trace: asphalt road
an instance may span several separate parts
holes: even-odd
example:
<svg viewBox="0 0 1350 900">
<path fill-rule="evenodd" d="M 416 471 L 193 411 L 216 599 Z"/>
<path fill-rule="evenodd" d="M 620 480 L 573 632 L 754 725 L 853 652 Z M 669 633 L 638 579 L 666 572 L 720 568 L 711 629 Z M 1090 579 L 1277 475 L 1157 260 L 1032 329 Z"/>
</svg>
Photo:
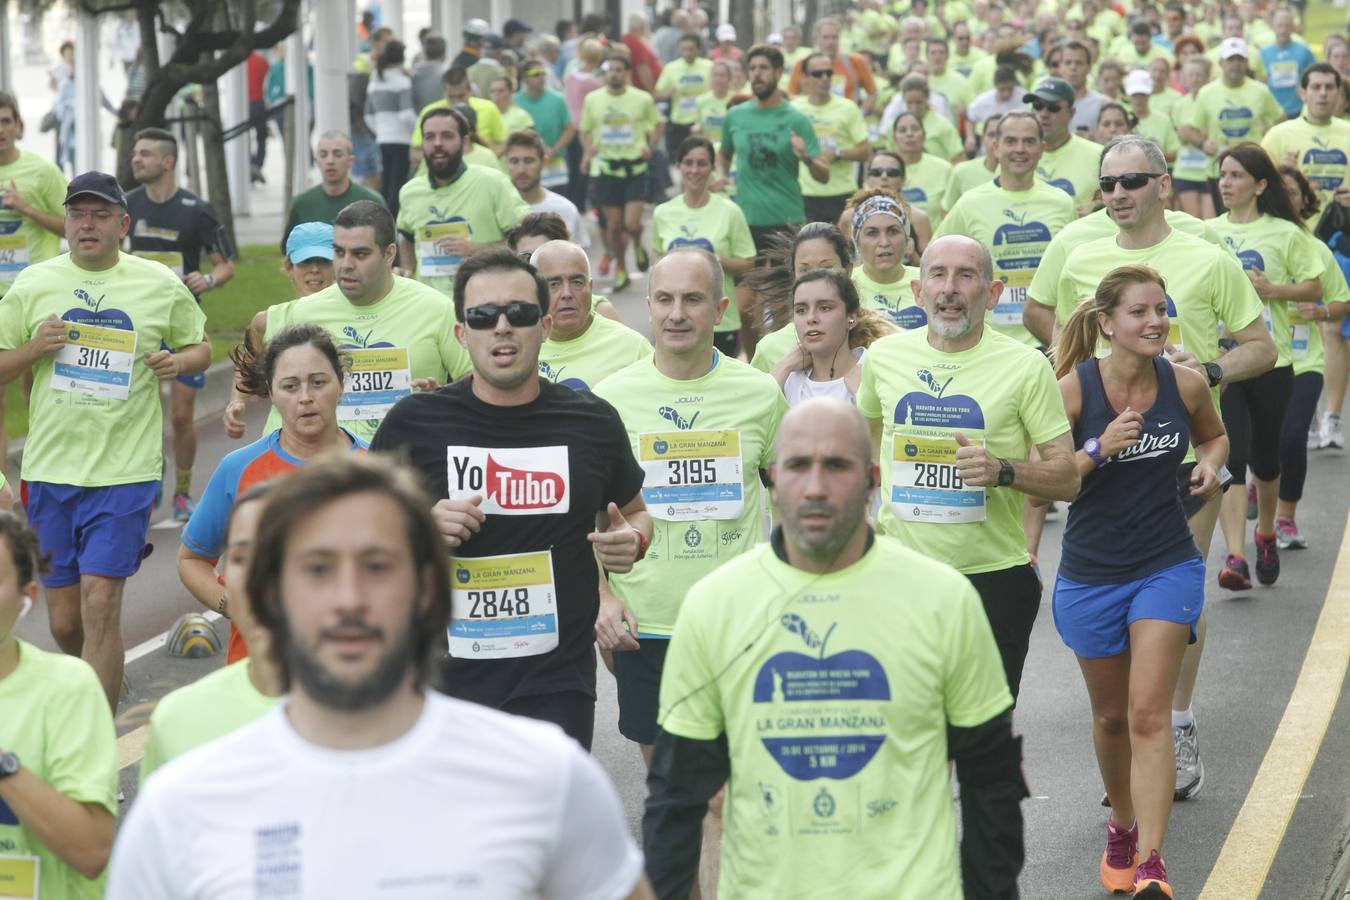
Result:
<svg viewBox="0 0 1350 900">
<path fill-rule="evenodd" d="M 1204 792 L 1174 809 L 1165 857 L 1178 898 L 1199 896 L 1265 756 L 1299 674 L 1332 577 L 1350 504 L 1349 453 L 1323 450 L 1311 456 L 1308 498 L 1298 518 L 1312 545 L 1310 550 L 1285 553 L 1283 574 L 1275 587 L 1236 594 L 1223 591 L 1212 580 L 1223 542 L 1216 537 L 1207 601 L 1210 620 L 1209 641 L 1196 702 L 1206 774 Z M 1091 749 L 1088 703 L 1074 659 L 1053 629 L 1047 593 L 1033 634 L 1016 726 L 1025 736 L 1025 769 L 1033 797 L 1024 803 L 1028 852 L 1021 895 L 1030 899 L 1105 897 L 1096 876 L 1106 812 L 1098 804 L 1101 790 Z M 1350 778 L 1350 707 L 1342 689 L 1326 737 L 1287 826 L 1273 818 L 1263 839 L 1281 843 L 1260 897 L 1272 900 L 1322 900 L 1345 842 Z M 129 649 L 164 632 L 181 613 L 199 609 L 178 580 L 174 561 L 179 530 L 167 522 L 150 531 L 156 550 L 127 588 L 124 630 Z M 127 734 L 143 723 L 153 700 L 219 666 L 222 658 L 178 661 L 159 648 L 127 666 L 128 690 L 119 715 L 119 734 Z M 645 792 L 643 766 L 637 749 L 617 735 L 613 679 L 603 672 L 594 752 L 617 784 L 636 834 Z M 201 422 L 197 482 L 202 486 L 220 456 L 241 444 L 226 439 L 216 418 Z M 639 276 L 630 290 L 614 298 L 627 322 L 637 327 L 645 321 Z M 1057 564 L 1062 515 L 1047 523 L 1041 559 L 1049 580 Z M 21 637 L 43 646 L 52 646 L 40 608 L 20 628 Z M 129 803 L 135 798 L 135 764 L 129 764 L 121 777 Z M 263 412 L 255 407 L 250 435 L 258 432 Z M 134 737 L 123 742 L 127 760 L 135 757 Z"/>
</svg>

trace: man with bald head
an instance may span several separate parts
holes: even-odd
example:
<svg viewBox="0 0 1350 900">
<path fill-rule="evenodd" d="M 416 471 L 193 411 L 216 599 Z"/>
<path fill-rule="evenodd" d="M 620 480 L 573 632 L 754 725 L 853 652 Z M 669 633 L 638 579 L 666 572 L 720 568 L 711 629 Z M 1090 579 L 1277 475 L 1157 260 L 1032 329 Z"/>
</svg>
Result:
<svg viewBox="0 0 1350 900">
<path fill-rule="evenodd" d="M 769 539 L 694 584 L 680 613 L 668 653 L 643 828 L 648 871 L 658 896 L 686 896 L 698 864 L 696 830 L 709 798 L 727 783 L 721 895 L 835 896 L 843 886 L 861 888 L 857 872 L 867 870 L 867 895 L 906 898 L 1013 898 L 1023 858 L 1021 747 L 1011 728 L 1012 703 L 993 636 L 971 583 L 954 570 L 872 530 L 866 516 L 879 481 L 866 421 L 851 405 L 821 397 L 792 408 L 780 425 L 770 485 L 779 525 Z M 958 858 L 947 762 L 954 759 L 960 780 L 964 840 Z"/>
<path fill-rule="evenodd" d="M 539 353 L 539 376 L 579 391 L 589 391 L 607 377 L 632 363 L 650 356 L 653 349 L 643 335 L 613 319 L 595 315 L 592 294 L 593 284 L 587 255 L 581 247 L 569 241 L 554 240 L 537 247 L 530 256 L 530 261 L 548 286 L 553 326 Z"/>
<path fill-rule="evenodd" d="M 995 308 L 1006 285 L 994 277 L 990 250 L 970 237 L 950 234 L 933 241 L 922 255 L 919 280 L 912 283 L 916 301 L 927 312 L 929 327 L 884 338 L 870 346 L 857 397 L 858 407 L 871 421 L 873 442 L 881 463 L 883 500 L 878 528 L 913 549 L 955 566 L 971 580 L 981 597 L 1002 657 L 1009 687 L 1015 699 L 1042 590 L 1040 577 L 1030 558 L 1021 514 L 1024 493 L 1052 500 L 1073 500 L 1080 486 L 1071 431 L 1052 369 L 1042 353 L 986 326 L 986 311 Z"/>
</svg>

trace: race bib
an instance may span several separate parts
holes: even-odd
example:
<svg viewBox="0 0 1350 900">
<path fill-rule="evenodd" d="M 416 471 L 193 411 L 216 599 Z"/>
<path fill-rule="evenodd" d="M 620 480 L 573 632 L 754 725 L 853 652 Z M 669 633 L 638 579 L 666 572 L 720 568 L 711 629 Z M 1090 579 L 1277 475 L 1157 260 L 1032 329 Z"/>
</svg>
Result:
<svg viewBox="0 0 1350 900">
<path fill-rule="evenodd" d="M 452 615 L 448 633 L 450 656 L 462 659 L 499 659 L 539 655 L 555 649 L 559 643 L 556 595 L 550 551 L 477 558 L 455 558 L 452 563 Z"/>
<path fill-rule="evenodd" d="M 954 437 L 934 437 L 896 432 L 893 439 L 893 460 L 891 470 L 891 504 L 893 513 L 903 521 L 937 524 L 950 524 L 980 522 L 986 519 L 985 487 L 967 487 L 956 470 L 955 462 L 958 446 Z"/>
<path fill-rule="evenodd" d="M 427 225 L 418 230 L 418 274 L 425 277 L 440 276 L 453 276 L 462 260 L 460 256 L 444 253 L 438 246 L 439 241 L 446 238 L 459 238 L 468 239 L 470 235 L 469 224 L 464 221 Z"/>
<path fill-rule="evenodd" d="M 137 335 L 134 331 L 108 328 L 77 322 L 66 322 L 67 343 L 55 354 L 51 379 L 52 389 L 105 399 L 128 400 L 132 369 L 136 351 Z"/>
<path fill-rule="evenodd" d="M 0 898 L 23 898 L 23 900 L 38 900 L 40 887 L 40 860 L 34 856 L 0 854 Z"/>
<path fill-rule="evenodd" d="M 1028 291 L 1035 269 L 1013 269 L 1003 273 L 1003 279 L 1006 286 L 992 312 L 992 320 L 995 325 L 1023 325 L 1023 315 Z"/>
<path fill-rule="evenodd" d="M 643 498 L 653 517 L 669 521 L 708 520 L 729 520 L 739 517 L 744 507 L 743 466 L 741 456 L 739 430 L 720 430 L 644 433 L 639 436 L 639 461 L 644 473 Z"/>
<path fill-rule="evenodd" d="M 409 364 L 409 354 L 406 348 L 387 347 L 381 348 L 346 349 L 340 350 L 347 371 L 338 408 L 339 421 L 382 420 L 396 402 L 412 392 L 412 380 Z"/>
<path fill-rule="evenodd" d="M 1311 330 L 1309 325 L 1305 324 L 1291 325 L 1291 355 L 1293 360 L 1304 360 L 1308 357 L 1310 334 Z"/>
<path fill-rule="evenodd" d="M 678 98 L 677 105 L 677 109 L 680 114 L 690 116 L 695 115 L 697 111 L 698 95 L 683 95 Z"/>
<path fill-rule="evenodd" d="M 568 176 L 565 157 L 560 156 L 553 156 L 545 166 L 541 174 L 541 184 L 547 188 L 554 188 L 568 183 Z"/>
<path fill-rule="evenodd" d="M 182 253 L 175 251 L 138 251 L 134 255 L 144 259 L 157 262 L 169 268 L 180 278 L 184 275 L 184 265 Z"/>
<path fill-rule="evenodd" d="M 1178 154 L 1176 168 L 1199 169 L 1205 168 L 1208 164 L 1208 158 L 1203 150 L 1190 144 L 1183 144 Z"/>
<path fill-rule="evenodd" d="M 29 258 L 26 240 L 21 234 L 0 236 L 0 283 L 12 282 L 17 276 L 28 264 Z"/>
<path fill-rule="evenodd" d="M 635 130 L 630 122 L 617 122 L 615 123 L 601 125 L 600 141 L 601 147 L 627 148 L 632 146 L 635 142 Z"/>
<path fill-rule="evenodd" d="M 476 494 L 483 498 L 480 507 L 487 515 L 534 515 L 567 513 L 570 508 L 570 476 L 568 447 L 562 446 L 498 449 L 462 446 L 448 446 L 447 453 L 449 499 L 464 499 Z"/>
<path fill-rule="evenodd" d="M 1296 60 L 1285 60 L 1272 63 L 1268 68 L 1268 81 L 1269 87 L 1277 89 L 1296 88 L 1299 83 L 1299 66 Z"/>
</svg>

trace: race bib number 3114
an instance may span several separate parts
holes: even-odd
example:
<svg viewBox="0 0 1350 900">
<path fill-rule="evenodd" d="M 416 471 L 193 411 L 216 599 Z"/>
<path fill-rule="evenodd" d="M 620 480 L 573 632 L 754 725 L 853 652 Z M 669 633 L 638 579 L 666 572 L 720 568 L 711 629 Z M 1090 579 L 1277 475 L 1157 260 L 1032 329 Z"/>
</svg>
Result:
<svg viewBox="0 0 1350 900">
<path fill-rule="evenodd" d="M 128 400 L 137 340 L 137 332 L 104 327 L 78 322 L 68 322 L 66 328 L 67 343 L 58 350 L 54 357 L 51 385 L 53 389 L 105 399 Z"/>
</svg>

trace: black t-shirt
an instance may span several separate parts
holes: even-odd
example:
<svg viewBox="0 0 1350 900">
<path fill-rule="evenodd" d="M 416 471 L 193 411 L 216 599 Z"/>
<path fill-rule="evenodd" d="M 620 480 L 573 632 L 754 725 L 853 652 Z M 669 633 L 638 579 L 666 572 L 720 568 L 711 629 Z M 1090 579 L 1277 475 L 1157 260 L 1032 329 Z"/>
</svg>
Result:
<svg viewBox="0 0 1350 900">
<path fill-rule="evenodd" d="M 150 199 L 144 186 L 139 186 L 125 195 L 127 209 L 133 221 L 128 235 L 131 253 L 181 253 L 183 274 L 199 271 L 202 253 L 219 252 L 227 258 L 231 257 L 224 232 L 211 205 L 187 190 L 180 189 L 166 203 L 158 204 Z"/>
<path fill-rule="evenodd" d="M 498 708 L 517 697 L 572 691 L 595 694 L 594 624 L 598 613 L 598 570 L 588 534 L 595 530 L 596 518 L 612 501 L 621 508 L 640 492 L 643 478 L 619 415 L 606 400 L 542 380 L 538 399 L 519 407 L 487 405 L 473 394 L 471 376 L 435 391 L 405 396 L 386 416 L 371 443 L 372 450 L 404 452 L 434 499 L 450 498 L 452 490 L 483 495 L 486 518 L 480 531 L 458 549 L 459 560 L 549 551 L 556 597 L 558 647 L 536 655 L 501 659 L 451 658 L 446 667 L 445 689 L 452 695 Z"/>
</svg>

